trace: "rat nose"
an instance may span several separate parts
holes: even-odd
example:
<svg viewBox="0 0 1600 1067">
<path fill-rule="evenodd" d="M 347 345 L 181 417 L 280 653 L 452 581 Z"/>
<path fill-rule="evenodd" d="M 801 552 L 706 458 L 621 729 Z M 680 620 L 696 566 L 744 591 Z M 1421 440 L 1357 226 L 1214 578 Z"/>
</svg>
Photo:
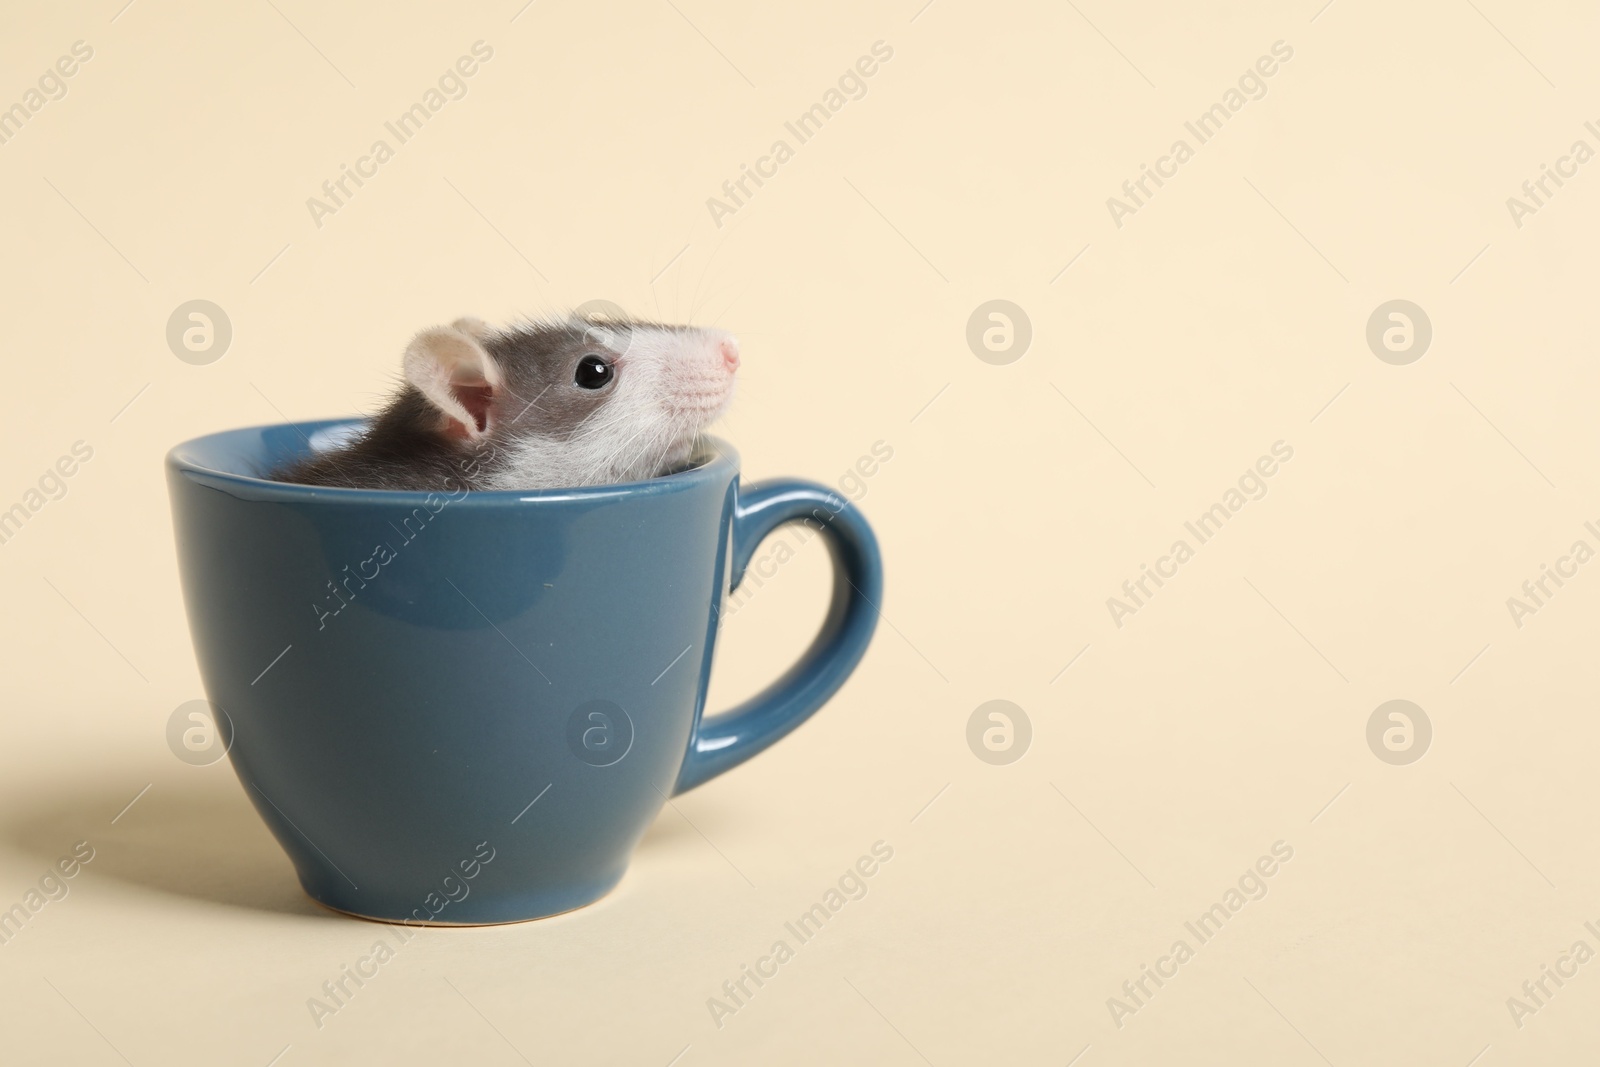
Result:
<svg viewBox="0 0 1600 1067">
<path fill-rule="evenodd" d="M 720 340 L 718 347 L 725 365 L 730 372 L 736 370 L 740 364 L 740 359 L 737 340 L 731 337 Z"/>
</svg>

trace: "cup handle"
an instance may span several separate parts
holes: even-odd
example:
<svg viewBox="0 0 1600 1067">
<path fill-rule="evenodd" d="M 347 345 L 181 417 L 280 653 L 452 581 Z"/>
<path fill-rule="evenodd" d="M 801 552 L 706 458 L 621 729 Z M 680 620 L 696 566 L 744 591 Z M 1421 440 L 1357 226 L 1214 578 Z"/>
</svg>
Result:
<svg viewBox="0 0 1600 1067">
<path fill-rule="evenodd" d="M 818 710 L 842 685 L 864 656 L 877 622 L 883 587 L 883 568 L 876 538 L 862 514 L 838 493 L 814 483 L 785 479 L 740 486 L 734 506 L 730 592 L 738 588 L 752 555 L 765 537 L 784 524 L 802 522 L 819 531 L 831 554 L 834 577 L 832 599 L 818 634 L 797 662 L 765 690 L 727 712 L 697 721 L 673 795 L 683 793 L 751 758 L 788 734 Z"/>
</svg>

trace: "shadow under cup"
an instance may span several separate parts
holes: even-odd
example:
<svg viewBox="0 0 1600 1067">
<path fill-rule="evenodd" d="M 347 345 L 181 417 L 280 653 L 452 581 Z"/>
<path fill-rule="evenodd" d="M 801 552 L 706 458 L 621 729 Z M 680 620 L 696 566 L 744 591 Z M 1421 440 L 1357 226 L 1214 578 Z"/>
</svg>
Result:
<svg viewBox="0 0 1600 1067">
<path fill-rule="evenodd" d="M 292 860 L 307 894 L 333 908 L 372 918 L 439 924 L 485 924 L 545 917 L 593 902 L 619 882 L 633 849 L 667 799 L 753 756 L 795 728 L 836 692 L 864 654 L 875 626 L 883 579 L 876 539 L 856 508 L 831 489 L 790 479 L 740 486 L 736 452 L 713 438 L 689 469 L 649 481 L 572 490 L 431 493 L 313 487 L 266 481 L 261 474 L 361 426 L 349 420 L 235 430 L 199 438 L 172 449 L 167 466 L 184 594 L 199 666 L 234 768 L 256 808 Z M 787 522 L 807 522 L 822 533 L 834 560 L 833 599 L 817 638 L 796 664 L 763 693 L 722 715 L 702 717 L 720 610 L 762 538 Z"/>
</svg>

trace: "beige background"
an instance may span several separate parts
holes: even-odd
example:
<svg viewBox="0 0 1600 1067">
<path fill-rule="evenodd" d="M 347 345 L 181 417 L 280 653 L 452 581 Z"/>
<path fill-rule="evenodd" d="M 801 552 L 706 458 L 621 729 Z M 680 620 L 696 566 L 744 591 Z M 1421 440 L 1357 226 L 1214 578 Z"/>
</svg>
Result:
<svg viewBox="0 0 1600 1067">
<path fill-rule="evenodd" d="M 1479 1064 L 1587 1063 L 1600 1019 L 1600 963 L 1588 963 L 1518 1028 L 1506 1001 L 1600 923 L 1595 631 L 1600 565 L 1589 563 L 1519 629 L 1505 602 L 1600 520 L 1592 302 L 1600 164 L 1588 164 L 1519 228 L 1505 202 L 1600 119 L 1593 10 L 1488 0 L 1213 5 L 821 3 L 760 12 L 713 1 L 352 4 L 9 3 L 0 30 L 0 105 L 9 105 L 79 39 L 95 54 L 0 152 L 6 348 L 0 507 L 10 506 L 78 439 L 95 455 L 0 551 L 5 743 L 0 748 L 0 908 L 9 907 L 81 838 L 97 856 L 0 954 L 4 1062 L 97 1064 L 594 1063 Z M 312 906 L 226 766 L 185 766 L 164 742 L 172 709 L 202 695 L 179 598 L 161 460 L 170 444 L 216 428 L 373 409 L 412 330 L 467 312 L 497 319 L 599 299 L 737 331 L 746 355 L 742 395 L 725 427 L 752 478 L 791 473 L 834 482 L 879 440 L 894 448 L 862 498 L 890 566 L 885 622 L 856 677 L 790 740 L 665 810 L 616 893 L 575 915 L 510 928 L 423 933 L 319 1029 L 305 1002 L 386 932 Z M 782 670 L 821 616 L 827 558 L 811 542 L 727 623 L 711 704 L 726 705 Z M 320 229 L 305 204 L 478 39 L 495 50 L 468 86 Z M 704 203 L 880 39 L 895 52 L 853 100 L 720 229 Z M 879 839 L 895 859 L 720 1030 L 706 1004 Z M 1280 439 L 1294 458 L 1121 629 L 1105 604 Z M 1295 857 L 1135 1015 L 1116 1026 L 1106 1003 L 1280 839 Z M 1267 86 L 1119 229 L 1105 204 L 1280 39 L 1295 50 Z M 180 363 L 163 337 L 172 309 L 200 297 L 226 309 L 235 338 L 214 364 Z M 1396 297 L 1424 307 L 1435 335 L 1421 361 L 1393 367 L 1367 349 L 1368 315 Z M 1435 736 L 1420 762 L 1392 767 L 1367 748 L 1368 716 L 1396 697 L 1425 708 Z M 982 363 L 964 340 L 972 310 L 997 297 L 1024 307 L 1035 338 L 1015 364 Z M 968 750 L 968 717 L 991 698 L 1023 707 L 1034 735 L 1022 760 L 991 767 Z"/>
</svg>

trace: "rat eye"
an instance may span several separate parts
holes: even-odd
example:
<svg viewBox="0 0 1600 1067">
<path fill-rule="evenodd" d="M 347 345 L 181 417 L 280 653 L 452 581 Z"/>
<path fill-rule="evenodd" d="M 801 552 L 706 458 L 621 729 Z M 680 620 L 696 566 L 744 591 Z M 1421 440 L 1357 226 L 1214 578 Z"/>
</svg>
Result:
<svg viewBox="0 0 1600 1067">
<path fill-rule="evenodd" d="M 575 382 L 581 389 L 595 390 L 602 388 L 610 382 L 614 376 L 614 366 L 597 355 L 586 355 L 580 359 L 575 372 Z"/>
</svg>

